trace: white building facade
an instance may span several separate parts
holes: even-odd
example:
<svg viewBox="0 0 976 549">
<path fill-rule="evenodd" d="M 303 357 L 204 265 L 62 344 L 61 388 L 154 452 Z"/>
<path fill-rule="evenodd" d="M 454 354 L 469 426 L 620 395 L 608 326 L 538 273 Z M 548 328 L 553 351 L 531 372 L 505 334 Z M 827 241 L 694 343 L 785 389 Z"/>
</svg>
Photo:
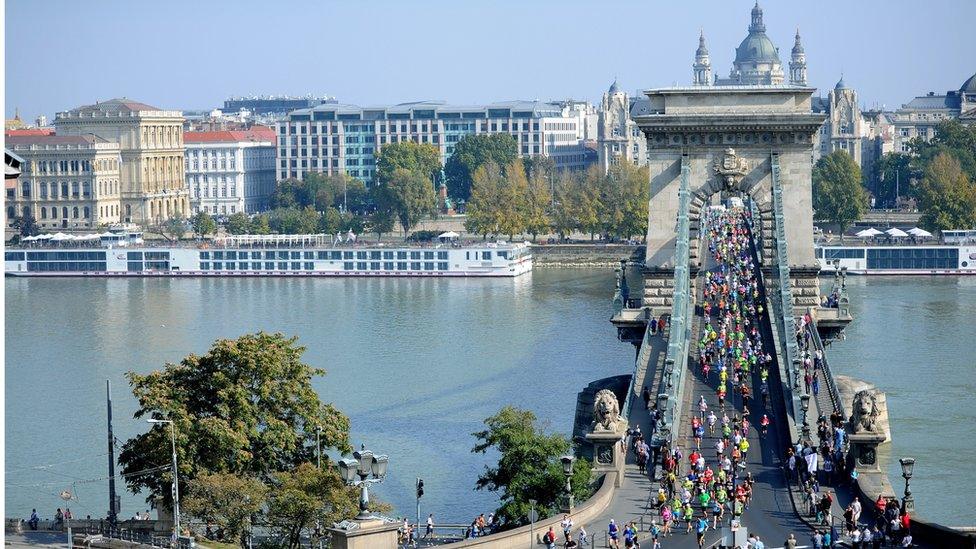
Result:
<svg viewBox="0 0 976 549">
<path fill-rule="evenodd" d="M 254 127 L 248 130 L 236 131 L 191 132 L 184 133 L 186 184 L 190 194 L 191 214 L 202 212 L 217 216 L 227 216 L 237 213 L 249 214 L 268 210 L 276 182 L 275 163 L 276 135 L 270 128 Z"/>
<path fill-rule="evenodd" d="M 967 79 L 958 90 L 951 90 L 942 95 L 938 95 L 932 92 L 924 96 L 919 96 L 895 111 L 895 145 L 895 152 L 910 153 L 910 141 L 916 137 L 926 141 L 935 136 L 935 127 L 944 120 L 957 119 L 964 123 L 969 124 L 976 122 L 976 73 Z"/>
</svg>

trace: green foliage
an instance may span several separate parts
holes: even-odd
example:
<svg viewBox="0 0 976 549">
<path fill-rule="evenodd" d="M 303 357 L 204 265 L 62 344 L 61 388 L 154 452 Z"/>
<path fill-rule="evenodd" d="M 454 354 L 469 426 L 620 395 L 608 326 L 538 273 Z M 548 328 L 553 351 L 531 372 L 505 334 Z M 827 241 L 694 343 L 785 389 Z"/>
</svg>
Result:
<svg viewBox="0 0 976 549">
<path fill-rule="evenodd" d="M 269 212 L 268 221 L 272 232 L 279 234 L 312 234 L 316 233 L 319 223 L 319 214 L 310 206 L 300 210 L 291 208 L 287 209 L 277 209 Z"/>
<path fill-rule="evenodd" d="M 959 162 L 970 181 L 976 181 L 976 126 L 968 126 L 961 123 L 957 120 L 946 120 L 937 124 L 935 135 L 931 140 L 913 139 L 910 144 L 913 155 L 912 166 L 916 173 L 923 174 L 934 159 L 944 153 L 952 154 Z"/>
<path fill-rule="evenodd" d="M 929 230 L 970 229 L 976 227 L 976 187 L 963 170 L 960 161 L 950 154 L 941 152 L 929 163 L 924 176 L 917 190 L 922 215 L 921 224 Z"/>
<path fill-rule="evenodd" d="M 868 197 L 861 183 L 861 172 L 857 165 L 846 151 L 838 150 L 820 158 L 815 165 L 813 172 L 813 206 L 818 216 L 838 225 L 842 236 L 847 227 L 863 215 L 868 205 Z"/>
<path fill-rule="evenodd" d="M 368 229 L 372 232 L 376 233 L 378 242 L 383 236 L 381 235 L 392 232 L 395 228 L 396 220 L 391 211 L 384 209 L 377 209 L 369 215 L 367 219 L 368 223 Z"/>
<path fill-rule="evenodd" d="M 163 418 L 174 421 L 180 482 L 189 482 L 205 473 L 225 473 L 264 480 L 314 458 L 316 447 L 316 429 L 321 428 L 322 449 L 333 448 L 341 452 L 350 452 L 348 418 L 330 404 L 322 403 L 311 384 L 312 377 L 324 375 L 324 370 L 307 365 L 300 360 L 305 348 L 296 344 L 297 338 L 261 332 L 242 336 L 235 340 L 220 339 L 202 356 L 190 354 L 177 364 L 167 363 L 164 368 L 144 375 L 131 371 L 126 374 L 138 404 L 134 419 Z M 168 425 L 155 425 L 148 432 L 134 436 L 124 443 L 119 458 L 128 487 L 134 493 L 149 491 L 147 499 L 160 498 L 165 506 L 171 507 L 171 474 L 155 470 L 170 460 L 170 433 Z"/>
<path fill-rule="evenodd" d="M 498 230 L 502 234 L 509 235 L 510 239 L 514 239 L 514 235 L 523 233 L 527 227 L 526 208 L 528 189 L 528 183 L 521 159 L 515 159 L 505 167 L 505 173 L 497 202 L 493 205 L 497 208 Z"/>
<path fill-rule="evenodd" d="M 217 227 L 213 219 L 207 212 L 201 211 L 193 218 L 192 222 L 193 230 L 198 236 L 203 237 L 207 235 L 216 233 Z"/>
<path fill-rule="evenodd" d="M 40 229 L 33 215 L 30 211 L 27 211 L 25 215 L 14 218 L 11 224 L 21 237 L 34 236 L 40 234 Z"/>
<path fill-rule="evenodd" d="M 341 230 L 342 220 L 342 214 L 335 207 L 329 207 L 319 218 L 317 228 L 317 232 L 325 234 L 336 234 Z"/>
<path fill-rule="evenodd" d="M 187 231 L 187 220 L 180 214 L 175 214 L 174 216 L 164 221 L 157 229 L 162 236 L 171 240 L 181 240 Z"/>
<path fill-rule="evenodd" d="M 364 213 L 368 207 L 368 196 L 363 182 L 344 174 L 330 175 L 325 175 L 317 173 L 309 173 L 303 181 L 292 178 L 280 181 L 271 198 L 271 209 L 300 209 L 311 208 L 316 211 L 324 211 L 331 207 L 340 208 L 346 201 L 349 210 L 360 213 Z"/>
<path fill-rule="evenodd" d="M 271 230 L 268 216 L 264 214 L 260 214 L 251 219 L 249 227 L 249 234 L 262 235 L 266 235 L 271 233 Z"/>
<path fill-rule="evenodd" d="M 262 510 L 268 491 L 267 486 L 259 480 L 226 473 L 209 474 L 205 473 L 187 483 L 187 491 L 181 499 L 181 511 L 192 517 L 213 525 L 224 531 L 225 539 L 237 540 L 242 548 L 246 548 L 251 524 L 251 517 Z"/>
<path fill-rule="evenodd" d="M 376 173 L 380 183 L 389 183 L 393 181 L 398 170 L 404 170 L 418 174 L 428 182 L 432 182 L 441 170 L 440 154 L 438 148 L 431 144 L 407 141 L 383 145 L 377 155 L 376 164 L 377 169 Z"/>
<path fill-rule="evenodd" d="M 649 198 L 649 173 L 647 167 L 639 168 L 628 162 L 621 162 L 612 166 L 606 176 L 600 177 L 599 216 L 601 230 L 613 240 L 646 234 L 647 229 Z"/>
<path fill-rule="evenodd" d="M 891 208 L 895 207 L 898 195 L 908 195 L 911 191 L 911 178 L 912 174 L 911 157 L 904 154 L 891 152 L 884 155 L 874 164 L 870 183 L 876 200 L 875 206 L 881 208 Z"/>
<path fill-rule="evenodd" d="M 430 230 L 419 230 L 421 231 L 416 231 L 410 234 L 406 239 L 409 242 L 430 242 L 436 239 L 440 233 L 436 231 Z"/>
<path fill-rule="evenodd" d="M 399 222 L 405 233 L 410 231 L 424 216 L 433 215 L 436 211 L 436 196 L 431 180 L 424 174 L 398 167 L 389 177 L 387 181 L 381 182 L 378 191 L 377 207 L 385 213 L 380 214 L 394 216 Z"/>
<path fill-rule="evenodd" d="M 506 182 L 500 167 L 494 161 L 490 161 L 476 169 L 474 173 L 474 181 L 466 211 L 465 227 L 467 231 L 487 236 L 489 234 L 499 234 L 502 220 L 501 205 L 502 195 Z"/>
<path fill-rule="evenodd" d="M 464 136 L 456 145 L 453 153 L 446 163 L 444 168 L 449 194 L 452 199 L 468 201 L 471 196 L 474 175 L 478 168 L 491 161 L 498 166 L 506 166 L 518 157 L 518 145 L 514 137 L 508 134 L 479 134 Z"/>
<path fill-rule="evenodd" d="M 301 547 L 301 540 L 303 532 L 313 531 L 317 524 L 330 527 L 333 523 L 355 516 L 358 510 L 357 490 L 346 486 L 333 467 L 319 469 L 309 463 L 304 463 L 297 466 L 293 471 L 281 472 L 274 475 L 267 507 L 267 522 L 272 533 L 280 537 L 290 549 L 297 549 Z"/>
<path fill-rule="evenodd" d="M 344 232 L 351 231 L 357 235 L 365 232 L 365 220 L 364 216 L 354 214 L 347 212 L 342 215 L 342 221 L 339 229 Z"/>
<path fill-rule="evenodd" d="M 476 488 L 500 493 L 500 506 L 496 511 L 505 529 L 526 524 L 530 499 L 537 499 L 537 509 L 542 519 L 558 511 L 558 497 L 565 483 L 565 478 L 559 458 L 571 450 L 570 442 L 566 437 L 556 434 L 546 434 L 536 426 L 536 417 L 532 412 L 506 405 L 501 411 L 485 420 L 486 429 L 472 434 L 478 441 L 472 450 L 476 453 L 485 453 L 490 450 L 499 452 L 498 465 L 487 466 L 477 480 Z M 590 496 L 591 471 L 590 464 L 584 460 L 577 460 L 574 464 L 572 483 L 574 495 L 580 502 Z"/>
<path fill-rule="evenodd" d="M 525 231 L 532 235 L 534 242 L 538 234 L 548 233 L 551 227 L 551 219 L 550 214 L 552 202 L 552 196 L 550 190 L 550 179 L 544 170 L 536 169 L 530 173 L 527 185 L 527 195 L 524 204 Z"/>
<path fill-rule="evenodd" d="M 226 224 L 226 229 L 228 233 L 235 235 L 248 234 L 251 229 L 251 224 L 245 213 L 237 212 L 230 216 Z"/>
</svg>

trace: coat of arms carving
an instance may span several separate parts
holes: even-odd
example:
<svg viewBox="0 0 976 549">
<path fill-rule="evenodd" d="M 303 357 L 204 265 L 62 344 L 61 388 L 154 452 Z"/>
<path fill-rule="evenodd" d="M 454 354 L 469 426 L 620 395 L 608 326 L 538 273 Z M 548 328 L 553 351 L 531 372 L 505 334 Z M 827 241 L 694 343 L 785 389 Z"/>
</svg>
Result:
<svg viewBox="0 0 976 549">
<path fill-rule="evenodd" d="M 714 164 L 714 171 L 719 175 L 723 177 L 724 184 L 724 188 L 729 191 L 733 190 L 739 182 L 748 172 L 748 165 L 745 159 L 738 157 L 733 148 L 727 148 L 721 161 Z"/>
</svg>

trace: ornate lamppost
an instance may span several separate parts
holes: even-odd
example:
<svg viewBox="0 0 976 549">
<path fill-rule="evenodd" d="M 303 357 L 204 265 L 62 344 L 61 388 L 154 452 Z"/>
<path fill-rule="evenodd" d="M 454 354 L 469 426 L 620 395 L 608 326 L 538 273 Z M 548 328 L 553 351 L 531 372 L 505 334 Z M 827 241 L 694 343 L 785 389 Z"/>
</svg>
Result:
<svg viewBox="0 0 976 549">
<path fill-rule="evenodd" d="M 899 460 L 902 470 L 902 475 L 905 480 L 905 488 L 902 508 L 903 512 L 914 513 L 914 499 L 910 490 L 910 480 L 913 475 L 914 466 L 916 461 L 914 458 L 901 458 Z"/>
<path fill-rule="evenodd" d="M 565 513 L 571 513 L 574 507 L 574 499 L 572 492 L 571 478 L 573 473 L 573 465 L 576 457 L 572 455 L 563 455 L 560 459 L 566 479 L 566 483 L 564 489 L 562 511 Z"/>
<path fill-rule="evenodd" d="M 340 475 L 347 485 L 357 486 L 361 488 L 359 505 L 360 509 L 357 519 L 370 519 L 370 514 L 368 509 L 369 503 L 368 486 L 383 481 L 386 475 L 389 458 L 385 455 L 375 455 L 370 451 L 365 449 L 364 443 L 359 451 L 353 452 L 353 459 L 343 459 L 338 462 Z M 368 478 L 371 474 L 373 478 Z"/>
<path fill-rule="evenodd" d="M 810 402 L 811 395 L 805 394 L 800 397 L 801 404 L 801 408 L 803 412 L 802 434 L 805 440 L 810 440 L 810 429 L 808 421 L 808 413 Z"/>
</svg>

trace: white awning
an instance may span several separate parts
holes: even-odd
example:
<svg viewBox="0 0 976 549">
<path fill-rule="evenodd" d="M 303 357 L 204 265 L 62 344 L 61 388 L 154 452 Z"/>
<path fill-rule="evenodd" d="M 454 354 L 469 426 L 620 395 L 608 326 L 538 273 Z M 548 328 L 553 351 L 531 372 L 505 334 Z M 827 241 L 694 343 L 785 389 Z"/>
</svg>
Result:
<svg viewBox="0 0 976 549">
<path fill-rule="evenodd" d="M 910 234 L 920 237 L 933 237 L 932 233 L 920 228 L 916 227 L 906 231 Z"/>
<path fill-rule="evenodd" d="M 457 233 L 452 231 L 448 231 L 443 233 L 439 235 L 438 236 L 439 239 L 452 239 L 459 238 L 460 235 Z"/>
<path fill-rule="evenodd" d="M 893 237 L 907 237 L 908 233 L 897 228 L 892 228 L 884 232 Z"/>
<path fill-rule="evenodd" d="M 885 234 L 876 229 L 872 228 L 868 228 L 858 232 L 854 236 L 863 237 L 871 237 L 883 234 Z"/>
</svg>

